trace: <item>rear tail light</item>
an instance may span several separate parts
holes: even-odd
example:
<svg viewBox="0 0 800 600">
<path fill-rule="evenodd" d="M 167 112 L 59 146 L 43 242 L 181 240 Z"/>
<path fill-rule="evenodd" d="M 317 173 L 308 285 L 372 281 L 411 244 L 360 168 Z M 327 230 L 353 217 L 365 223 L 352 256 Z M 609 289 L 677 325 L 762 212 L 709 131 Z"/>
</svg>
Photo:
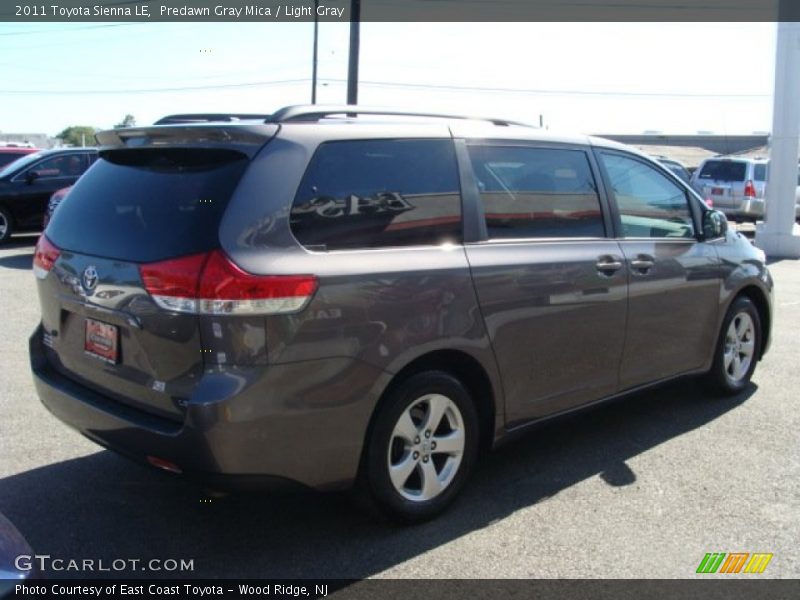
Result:
<svg viewBox="0 0 800 600">
<path fill-rule="evenodd" d="M 297 312 L 306 306 L 317 289 L 318 281 L 314 275 L 275 275 L 263 276 L 247 273 L 231 262 L 222 251 L 216 250 L 208 253 L 139 266 L 145 288 L 159 306 L 167 310 L 186 313 L 212 315 L 261 315 Z"/>
<path fill-rule="evenodd" d="M 756 190 L 754 184 L 752 180 L 748 180 L 745 185 L 744 190 L 744 196 L 750 198 L 756 198 Z"/>
<path fill-rule="evenodd" d="M 713 199 L 709 197 L 705 199 L 705 201 L 708 207 L 711 208 L 713 207 Z"/>
<path fill-rule="evenodd" d="M 142 265 L 138 268 L 145 288 L 159 306 L 165 309 L 178 312 L 197 313 L 197 289 L 202 270 L 208 258 L 208 254 L 199 254 L 186 257 Z"/>
<path fill-rule="evenodd" d="M 36 245 L 33 262 L 33 271 L 35 276 L 39 279 L 44 279 L 50 271 L 60 255 L 60 251 L 45 235 L 41 235 Z"/>
</svg>

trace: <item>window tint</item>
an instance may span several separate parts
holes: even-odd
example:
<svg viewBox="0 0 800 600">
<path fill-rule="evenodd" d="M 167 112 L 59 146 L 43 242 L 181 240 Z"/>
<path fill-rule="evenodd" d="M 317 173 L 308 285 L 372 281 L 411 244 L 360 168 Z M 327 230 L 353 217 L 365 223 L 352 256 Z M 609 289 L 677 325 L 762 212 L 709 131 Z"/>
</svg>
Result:
<svg viewBox="0 0 800 600">
<path fill-rule="evenodd" d="M 763 182 L 767 180 L 768 170 L 766 163 L 759 163 L 754 165 L 754 180 Z"/>
<path fill-rule="evenodd" d="M 616 154 L 602 153 L 602 159 L 608 174 L 622 222 L 623 236 L 628 237 L 668 237 L 689 238 L 694 237 L 694 228 L 690 210 L 685 192 L 656 169 L 642 161 L 629 157 Z"/>
<path fill-rule="evenodd" d="M 698 178 L 717 181 L 734 182 L 744 181 L 746 173 L 746 163 L 741 161 L 719 160 L 709 160 L 703 166 Z"/>
<path fill-rule="evenodd" d="M 600 237 L 605 235 L 599 198 L 586 154 L 582 151 L 562 149 L 515 147 L 470 146 L 469 153 L 483 203 L 489 237 L 494 239 L 505 238 Z"/>
<path fill-rule="evenodd" d="M 461 241 L 461 208 L 457 166 L 452 140 L 366 140 L 357 141 L 327 142 L 318 148 L 300 185 L 291 210 L 290 221 L 293 233 L 303 245 L 326 250 L 438 244 Z"/>
<path fill-rule="evenodd" d="M 149 262 L 207 251 L 218 246 L 218 228 L 220 219 L 247 163 L 246 156 L 231 151 L 184 149 L 140 149 L 104 153 L 70 191 L 69 202 L 62 202 L 47 228 L 47 236 L 60 248 L 81 253 L 136 262 Z"/>
</svg>

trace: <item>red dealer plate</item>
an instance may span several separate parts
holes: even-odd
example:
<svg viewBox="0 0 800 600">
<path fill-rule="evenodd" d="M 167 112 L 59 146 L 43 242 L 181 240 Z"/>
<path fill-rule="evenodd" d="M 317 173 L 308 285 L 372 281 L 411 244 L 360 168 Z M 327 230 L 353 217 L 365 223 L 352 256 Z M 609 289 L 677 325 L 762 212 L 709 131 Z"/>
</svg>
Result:
<svg viewBox="0 0 800 600">
<path fill-rule="evenodd" d="M 714 195 L 723 195 L 724 191 L 724 189 L 722 188 L 712 188 L 711 192 L 713 196 Z"/>
<path fill-rule="evenodd" d="M 116 364 L 118 361 L 118 330 L 116 326 L 91 319 L 87 319 L 85 331 L 85 344 L 84 348 L 86 353 L 107 363 Z"/>
</svg>

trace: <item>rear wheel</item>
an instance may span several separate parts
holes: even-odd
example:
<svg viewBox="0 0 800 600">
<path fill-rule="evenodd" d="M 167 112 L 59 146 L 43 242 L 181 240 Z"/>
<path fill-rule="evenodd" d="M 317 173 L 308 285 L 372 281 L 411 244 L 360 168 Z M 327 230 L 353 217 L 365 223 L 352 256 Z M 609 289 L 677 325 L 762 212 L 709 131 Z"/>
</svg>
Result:
<svg viewBox="0 0 800 600">
<path fill-rule="evenodd" d="M 10 238 L 13 231 L 13 222 L 10 213 L 4 208 L 0 206 L 0 244 L 4 243 Z"/>
<path fill-rule="evenodd" d="M 761 340 L 761 322 L 757 309 L 748 297 L 738 297 L 728 310 L 720 332 L 713 365 L 706 378 L 713 390 L 725 395 L 732 395 L 738 393 L 748 385 L 756 366 Z"/>
<path fill-rule="evenodd" d="M 380 509 L 392 517 L 408 522 L 423 521 L 436 515 L 452 502 L 461 490 L 474 466 L 478 447 L 478 422 L 476 410 L 468 392 L 461 382 L 447 373 L 439 371 L 428 371 L 413 375 L 393 388 L 380 408 L 368 439 L 366 458 L 362 475 L 364 486 Z"/>
</svg>

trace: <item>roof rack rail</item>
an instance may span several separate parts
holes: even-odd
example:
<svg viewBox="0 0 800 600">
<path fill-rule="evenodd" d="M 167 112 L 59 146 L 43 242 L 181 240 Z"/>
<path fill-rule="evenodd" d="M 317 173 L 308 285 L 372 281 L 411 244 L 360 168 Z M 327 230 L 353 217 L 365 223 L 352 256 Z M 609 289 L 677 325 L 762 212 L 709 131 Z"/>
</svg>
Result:
<svg viewBox="0 0 800 600">
<path fill-rule="evenodd" d="M 153 125 L 182 124 L 217 122 L 232 122 L 244 120 L 257 120 L 261 121 L 268 120 L 271 115 L 265 114 L 216 113 L 199 113 L 197 114 L 178 114 L 165 116 L 156 121 Z"/>
<path fill-rule="evenodd" d="M 274 123 L 301 122 L 314 122 L 335 115 L 346 115 L 350 116 L 359 115 L 405 116 L 416 117 L 485 121 L 500 126 L 516 126 L 533 127 L 528 124 L 498 118 L 480 117 L 397 109 L 392 109 L 351 105 L 333 105 L 329 106 L 317 105 L 296 105 L 282 108 L 267 118 L 265 122 Z"/>
</svg>

